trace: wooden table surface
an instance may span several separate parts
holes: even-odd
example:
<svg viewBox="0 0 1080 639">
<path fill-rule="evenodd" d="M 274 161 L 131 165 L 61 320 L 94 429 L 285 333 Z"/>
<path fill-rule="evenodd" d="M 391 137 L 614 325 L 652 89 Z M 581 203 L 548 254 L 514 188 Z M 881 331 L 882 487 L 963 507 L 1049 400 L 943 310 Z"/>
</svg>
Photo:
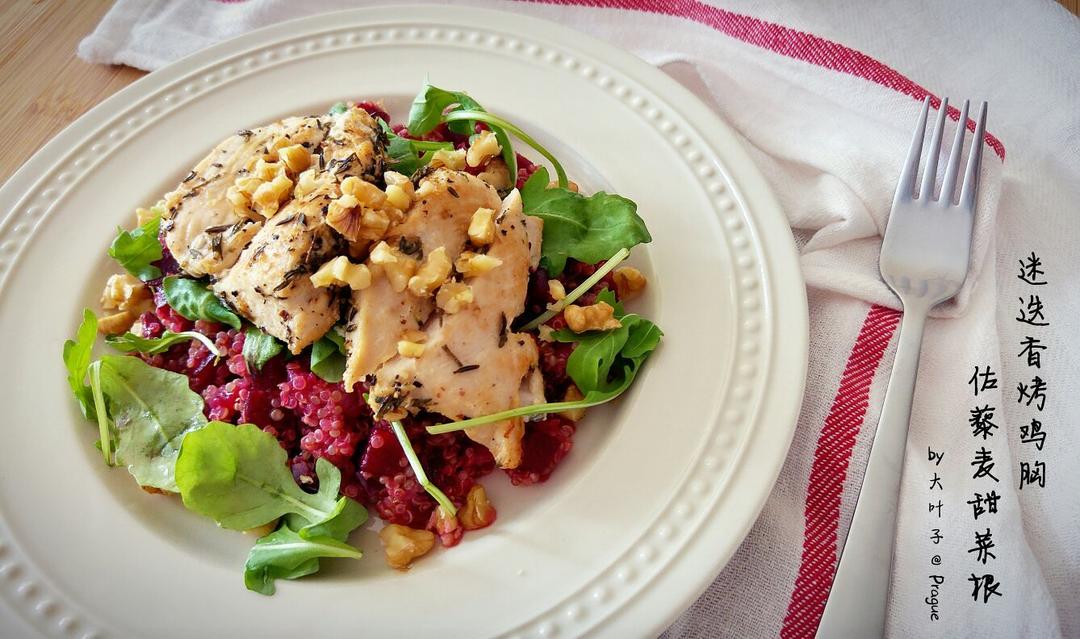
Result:
<svg viewBox="0 0 1080 639">
<path fill-rule="evenodd" d="M 111 4 L 111 0 L 0 0 L 0 83 L 4 88 L 0 103 L 0 119 L 15 135 L 9 135 L 8 150 L 0 156 L 0 185 L 44 143 L 94 105 L 142 76 L 145 72 L 127 67 L 88 64 L 74 56 L 79 41 L 94 28 Z M 1080 0 L 1059 0 L 1068 10 L 1080 15 Z"/>
</svg>

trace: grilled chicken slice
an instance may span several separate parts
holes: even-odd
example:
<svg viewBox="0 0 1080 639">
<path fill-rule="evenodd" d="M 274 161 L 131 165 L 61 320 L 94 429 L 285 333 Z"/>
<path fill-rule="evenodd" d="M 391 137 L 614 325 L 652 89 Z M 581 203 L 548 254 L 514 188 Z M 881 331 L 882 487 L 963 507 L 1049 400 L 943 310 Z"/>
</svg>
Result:
<svg viewBox="0 0 1080 639">
<path fill-rule="evenodd" d="M 371 182 L 376 182 L 381 178 L 384 168 L 387 137 L 374 119 L 364 109 L 354 107 L 332 117 L 321 150 L 323 168 L 329 171 L 340 181 L 349 176 L 356 176 Z"/>
<path fill-rule="evenodd" d="M 538 347 L 530 335 L 510 332 L 510 323 L 523 311 L 529 276 L 530 253 L 525 216 L 522 212 L 520 195 L 515 189 L 501 205 L 494 240 L 487 253 L 503 262 L 491 271 L 467 280 L 473 291 L 474 303 L 456 313 L 433 316 L 425 326 L 424 353 L 418 357 L 394 356 L 377 369 L 371 394 L 375 402 L 391 409 L 416 407 L 457 419 L 484 415 L 544 400 L 542 379 L 538 376 Z M 515 468 L 521 463 L 524 426 L 520 418 L 468 429 L 466 435 L 490 449 L 500 468 Z M 466 226 L 457 226 L 455 214 L 450 225 L 460 229 L 453 245 L 441 244 L 456 256 L 464 244 Z M 437 217 L 426 224 L 428 234 L 439 235 Z M 436 247 L 428 246 L 420 228 L 416 228 L 426 251 Z M 434 197 L 426 195 L 429 206 Z"/>
<path fill-rule="evenodd" d="M 322 188 L 300 200 L 291 200 L 276 214 L 268 220 L 226 275 L 214 284 L 213 291 L 233 306 L 237 312 L 271 335 L 285 342 L 292 353 L 296 354 L 325 334 L 339 319 L 339 307 L 336 292 L 329 288 L 315 288 L 309 277 L 322 263 L 345 250 L 344 242 L 324 221 L 323 211 L 330 201 L 330 188 Z"/>
<path fill-rule="evenodd" d="M 477 178 L 466 173 L 438 168 L 420 180 L 414 203 L 400 224 L 390 229 L 386 241 L 392 246 L 418 246 L 423 254 L 444 246 L 452 261 L 460 254 L 466 242 L 468 225 L 475 210 L 482 207 L 498 209 L 500 201 L 496 191 Z M 353 292 L 350 315 L 346 327 L 347 366 L 344 376 L 345 387 L 350 390 L 355 383 L 374 373 L 379 365 L 397 354 L 396 344 L 407 331 L 419 329 L 431 313 L 433 305 L 429 298 L 423 299 L 404 291 L 395 293 L 385 277 L 376 277 L 368 289 Z"/>
<path fill-rule="evenodd" d="M 262 227 L 261 221 L 237 213 L 225 194 L 238 177 L 245 175 L 253 163 L 268 154 L 270 145 L 283 138 L 291 144 L 301 144 L 313 150 L 319 147 L 330 123 L 314 117 L 293 117 L 257 129 L 240 131 L 224 140 L 194 168 L 180 185 L 165 196 L 166 212 L 162 225 L 166 245 L 184 271 L 195 277 L 218 276 L 234 264 L 242 251 Z"/>
</svg>

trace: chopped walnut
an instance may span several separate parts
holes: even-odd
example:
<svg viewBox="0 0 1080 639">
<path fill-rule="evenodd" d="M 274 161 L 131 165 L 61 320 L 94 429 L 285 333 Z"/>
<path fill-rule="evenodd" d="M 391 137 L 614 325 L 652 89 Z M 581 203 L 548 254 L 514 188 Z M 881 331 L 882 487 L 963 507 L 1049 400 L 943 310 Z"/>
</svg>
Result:
<svg viewBox="0 0 1080 639">
<path fill-rule="evenodd" d="M 426 255 L 416 274 L 409 279 L 408 286 L 410 292 L 419 297 L 428 297 L 447 280 L 453 266 L 444 247 L 439 247 Z"/>
<path fill-rule="evenodd" d="M 617 296 L 620 301 L 624 301 L 632 299 L 641 294 L 647 284 L 647 279 L 639 270 L 631 266 L 624 266 L 616 269 L 613 273 L 613 277 L 616 289 Z"/>
<path fill-rule="evenodd" d="M 403 357 L 418 358 L 422 356 L 425 350 L 424 344 L 405 340 L 397 341 L 397 352 Z"/>
<path fill-rule="evenodd" d="M 555 279 L 548 280 L 548 289 L 550 297 L 555 301 L 563 300 L 566 296 L 566 291 L 562 282 Z"/>
<path fill-rule="evenodd" d="M 473 530 L 486 527 L 495 521 L 497 512 L 489 500 L 482 485 L 476 483 L 468 492 L 465 505 L 458 512 L 458 517 L 463 527 L 467 530 Z"/>
<path fill-rule="evenodd" d="M 145 224 L 155 217 L 159 215 L 160 211 L 157 211 L 152 208 L 147 208 L 140 207 L 135 210 L 137 225 L 141 226 Z"/>
<path fill-rule="evenodd" d="M 355 197 L 358 203 L 368 207 L 377 208 L 382 207 L 386 202 L 386 194 L 374 185 L 355 176 L 348 176 L 340 184 L 341 193 Z"/>
<path fill-rule="evenodd" d="M 276 177 L 285 173 L 285 166 L 276 162 L 269 162 L 259 158 L 250 174 L 255 178 L 267 182 L 271 181 Z"/>
<path fill-rule="evenodd" d="M 464 529 L 456 515 L 452 514 L 442 506 L 440 504 L 433 512 L 428 524 L 428 529 L 432 529 L 437 536 L 442 545 L 449 547 L 456 545 L 460 542 Z"/>
<path fill-rule="evenodd" d="M 333 179 L 328 172 L 321 172 L 316 168 L 310 168 L 300 173 L 297 179 L 293 194 L 294 198 L 303 198 L 314 192 L 318 189 L 329 187 Z"/>
<path fill-rule="evenodd" d="M 303 145 L 295 144 L 279 149 L 278 154 L 281 162 L 289 173 L 295 176 L 308 168 L 311 163 L 311 154 Z"/>
<path fill-rule="evenodd" d="M 103 309 L 110 310 L 133 311 L 145 310 L 152 298 L 152 294 L 142 281 L 126 272 L 110 276 L 103 291 L 100 302 Z"/>
<path fill-rule="evenodd" d="M 313 285 L 319 288 L 334 286 L 348 286 L 353 290 L 361 290 L 367 288 L 371 285 L 372 277 L 370 270 L 365 264 L 354 264 L 343 255 L 330 260 L 322 265 L 310 278 Z"/>
<path fill-rule="evenodd" d="M 463 251 L 455 262 L 455 266 L 458 272 L 467 277 L 476 277 L 488 272 L 502 264 L 501 260 L 495 257 L 489 255 L 476 253 L 469 251 Z"/>
<path fill-rule="evenodd" d="M 571 384 L 567 389 L 562 400 L 564 402 L 571 402 L 583 399 L 584 397 L 580 390 L 575 384 Z M 558 414 L 575 422 L 580 421 L 584 416 L 586 408 L 577 408 L 559 412 Z"/>
<path fill-rule="evenodd" d="M 362 219 L 363 211 L 359 207 L 359 202 L 353 195 L 345 194 L 331 201 L 328 207 L 325 220 L 328 225 L 335 230 L 343 237 L 352 242 L 358 241 L 362 227 Z"/>
<path fill-rule="evenodd" d="M 403 292 L 408 284 L 410 279 L 416 272 L 418 264 L 416 260 L 391 247 L 384 241 L 378 243 L 371 251 L 369 259 L 372 264 L 380 266 L 390 282 L 392 289 L 396 292 Z"/>
<path fill-rule="evenodd" d="M 579 333 L 596 330 L 612 330 L 622 326 L 620 321 L 614 317 L 614 308 L 605 302 L 601 301 L 589 306 L 579 306 L 571 304 L 564 309 L 564 317 L 569 328 L 574 332 Z"/>
<path fill-rule="evenodd" d="M 496 230 L 494 220 L 495 213 L 494 209 L 481 207 L 476 210 L 472 216 L 468 230 L 468 235 L 472 243 L 477 246 L 482 246 L 491 244 L 494 239 Z"/>
<path fill-rule="evenodd" d="M 98 328 L 99 332 L 105 335 L 117 335 L 122 334 L 128 331 L 138 317 L 138 314 L 131 310 L 125 310 L 98 319 Z"/>
<path fill-rule="evenodd" d="M 436 303 L 439 308 L 450 314 L 456 313 L 473 302 L 473 292 L 469 285 L 459 282 L 450 281 L 442 285 L 438 290 L 436 296 Z"/>
<path fill-rule="evenodd" d="M 398 185 L 387 185 L 385 192 L 388 203 L 395 208 L 402 210 L 408 209 L 412 203 L 412 195 L 402 187 Z"/>
<path fill-rule="evenodd" d="M 427 553 L 433 548 L 435 541 L 435 535 L 427 530 L 419 530 L 396 524 L 389 524 L 378 533 L 384 548 L 385 558 L 388 565 L 399 570 L 406 570 L 415 559 Z"/>
<path fill-rule="evenodd" d="M 433 153 L 429 165 L 433 168 L 444 167 L 453 170 L 464 170 L 465 166 L 465 158 L 466 154 L 464 150 L 453 150 L 439 149 Z"/>
<path fill-rule="evenodd" d="M 500 154 L 501 148 L 494 134 L 489 130 L 485 130 L 476 135 L 472 141 L 468 149 L 465 157 L 466 163 L 469 167 L 480 167 L 489 159 Z"/>
<path fill-rule="evenodd" d="M 279 174 L 270 181 L 262 183 L 252 194 L 251 199 L 254 210 L 260 215 L 266 218 L 273 216 L 278 210 L 282 202 L 286 200 L 292 192 L 293 182 L 285 174 Z"/>
<path fill-rule="evenodd" d="M 492 158 L 488 163 L 483 171 L 477 175 L 478 178 L 500 191 L 509 189 L 513 186 L 513 182 L 510 177 L 509 170 L 505 162 L 500 158 Z"/>
</svg>

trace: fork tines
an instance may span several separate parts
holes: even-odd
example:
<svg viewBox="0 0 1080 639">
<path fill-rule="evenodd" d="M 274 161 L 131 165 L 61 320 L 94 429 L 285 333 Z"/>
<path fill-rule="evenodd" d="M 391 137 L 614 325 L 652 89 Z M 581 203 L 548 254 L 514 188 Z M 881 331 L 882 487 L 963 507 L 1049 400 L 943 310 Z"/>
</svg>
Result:
<svg viewBox="0 0 1080 639">
<path fill-rule="evenodd" d="M 915 183 L 919 168 L 927 117 L 930 107 L 930 97 L 924 99 L 922 112 L 917 123 L 907 158 L 901 174 L 895 197 L 896 202 L 916 200 L 927 201 L 943 201 L 948 204 L 953 204 L 960 163 L 960 157 L 968 124 L 969 101 L 965 100 L 961 109 L 954 139 L 938 197 L 933 197 L 945 120 L 948 112 L 948 98 L 942 99 L 933 131 L 921 185 L 916 196 Z M 978 182 L 987 112 L 987 104 L 984 100 L 981 105 L 975 127 L 975 133 L 970 150 L 963 183 L 956 204 L 973 212 Z"/>
</svg>

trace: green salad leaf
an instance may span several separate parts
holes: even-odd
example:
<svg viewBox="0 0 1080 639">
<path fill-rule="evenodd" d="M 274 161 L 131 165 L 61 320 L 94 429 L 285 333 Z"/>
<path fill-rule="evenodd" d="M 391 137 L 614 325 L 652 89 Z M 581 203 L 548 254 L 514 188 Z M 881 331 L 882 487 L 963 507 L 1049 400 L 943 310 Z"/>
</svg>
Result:
<svg viewBox="0 0 1080 639">
<path fill-rule="evenodd" d="M 638 244 L 650 242 L 652 238 L 644 222 L 639 216 L 635 202 L 618 195 L 599 192 L 588 197 L 561 187 L 548 188 L 549 178 L 546 168 L 540 167 L 526 182 L 521 191 L 524 213 L 544 219 L 542 254 L 544 266 L 552 276 L 558 276 L 563 270 L 568 257 L 591 265 L 605 259 L 620 249 L 629 249 Z"/>
<path fill-rule="evenodd" d="M 576 346 L 567 361 L 567 373 L 587 398 L 589 393 L 607 394 L 620 393 L 628 387 L 643 362 L 658 345 L 663 333 L 655 324 L 635 314 L 625 314 L 610 290 L 604 290 L 596 298 L 615 307 L 615 316 L 621 321 L 622 327 L 608 331 L 595 331 L 579 334 L 564 328 L 552 333 L 552 338 L 561 342 L 577 342 Z"/>
<path fill-rule="evenodd" d="M 82 413 L 85 418 L 92 420 L 96 418 L 92 389 L 86 382 L 92 358 L 92 352 L 97 332 L 97 319 L 93 312 L 88 309 L 84 309 L 83 318 L 74 340 L 66 340 L 63 346 L 63 359 L 68 372 L 67 379 L 72 392 L 79 404 Z"/>
<path fill-rule="evenodd" d="M 221 422 L 213 422 L 185 438 L 176 467 L 176 478 L 185 506 L 218 522 L 222 527 L 242 530 L 262 525 L 281 517 L 285 518 L 276 531 L 260 539 L 250 552 L 245 565 L 244 580 L 249 589 L 268 595 L 275 592 L 275 579 L 294 579 L 317 572 L 322 557 L 360 558 L 362 553 L 345 542 L 350 533 L 367 520 L 367 512 L 357 501 L 339 495 L 341 473 L 333 464 L 322 458 L 315 463 L 320 488 L 314 496 L 298 488 L 287 465 L 287 455 L 273 436 L 250 424 L 235 426 Z"/>
<path fill-rule="evenodd" d="M 242 353 L 249 372 L 259 371 L 266 362 L 280 353 L 283 349 L 283 343 L 253 326 L 246 328 L 244 344 Z"/>
<path fill-rule="evenodd" d="M 241 328 L 240 318 L 220 301 L 209 288 L 207 284 L 199 281 L 176 276 L 170 276 L 163 279 L 163 288 L 168 304 L 182 316 L 191 320 L 205 320 L 223 323 L 237 329 Z"/>
<path fill-rule="evenodd" d="M 186 376 L 150 366 L 138 358 L 129 356 L 105 356 L 95 363 L 94 390 L 101 393 L 106 407 L 110 434 L 102 439 L 103 452 L 110 448 L 109 441 L 116 440 L 115 458 L 118 464 L 124 465 L 140 485 L 177 492 L 174 468 L 183 441 L 187 435 L 205 426 L 206 420 L 203 414 L 203 401 L 200 395 L 190 390 Z"/>
<path fill-rule="evenodd" d="M 321 558 L 362 558 L 361 551 L 335 538 L 324 535 L 310 535 L 306 537 L 284 524 L 274 532 L 259 539 L 251 550 L 245 563 L 244 580 L 247 589 L 266 595 L 272 595 L 276 592 L 275 579 L 295 579 L 318 572 Z"/>
<path fill-rule="evenodd" d="M 206 426 L 185 436 L 176 465 L 176 482 L 186 507 L 213 519 L 226 528 L 244 530 L 263 525 L 279 517 L 292 513 L 299 515 L 310 523 L 324 522 L 336 513 L 340 473 L 331 463 L 317 464 L 320 486 L 319 493 L 309 494 L 300 489 L 294 480 L 287 464 L 287 455 L 273 436 L 250 424 L 235 426 L 221 422 L 211 422 Z"/>
<path fill-rule="evenodd" d="M 209 349 L 214 356 L 221 357 L 223 354 L 212 340 L 205 335 L 196 331 L 187 331 L 176 333 L 166 330 L 159 338 L 145 338 L 130 332 L 120 335 L 106 337 L 106 343 L 118 350 L 125 353 L 139 352 L 149 354 L 158 354 L 166 351 L 173 345 L 193 340 L 198 340 Z"/>
<path fill-rule="evenodd" d="M 453 144 L 449 142 L 441 142 L 414 140 L 397 135 L 385 121 L 378 119 L 378 123 L 387 137 L 387 145 L 386 150 L 389 160 L 388 169 L 410 176 L 428 164 L 437 150 L 453 150 Z"/>
<path fill-rule="evenodd" d="M 355 500 L 344 497 L 340 497 L 334 508 L 324 520 L 295 527 L 303 538 L 328 537 L 344 542 L 352 531 L 367 521 L 368 515 L 367 510 Z M 328 476 L 328 471 L 319 467 L 324 464 L 334 468 L 332 463 L 320 458 L 316 464 L 317 474 Z M 299 523 L 296 517 L 291 517 L 287 519 L 291 523 Z"/>
<path fill-rule="evenodd" d="M 312 345 L 310 364 L 311 371 L 324 380 L 333 383 L 339 382 L 343 379 L 343 375 L 346 365 L 344 339 L 336 330 L 332 329 Z"/>
<path fill-rule="evenodd" d="M 451 131 L 460 135 L 473 135 L 477 121 L 485 122 L 496 138 L 501 148 L 502 156 L 511 176 L 517 176 L 517 161 L 507 131 L 513 132 L 536 148 L 534 141 L 508 122 L 490 114 L 474 99 L 465 93 L 445 90 L 426 83 L 411 105 L 407 126 L 410 135 L 424 135 L 432 131 L 442 122 L 446 122 Z"/>
<path fill-rule="evenodd" d="M 598 295 L 598 300 L 607 302 L 615 308 L 615 316 L 621 321 L 622 327 L 608 331 L 577 334 L 565 329 L 553 333 L 552 337 L 561 342 L 578 342 L 567 361 L 567 373 L 585 396 L 580 400 L 530 405 L 485 416 L 428 427 L 427 431 L 431 434 L 450 432 L 518 417 L 592 407 L 613 400 L 629 388 L 644 363 L 658 345 L 663 333 L 654 323 L 635 314 L 626 314 L 611 291 L 605 290 Z"/>
<path fill-rule="evenodd" d="M 107 253 L 132 275 L 144 281 L 161 277 L 160 269 L 152 264 L 162 258 L 162 248 L 158 239 L 162 210 L 158 207 L 154 207 L 155 217 L 130 232 L 118 227 L 118 233 Z"/>
<path fill-rule="evenodd" d="M 448 91 L 434 86 L 426 82 L 424 87 L 414 100 L 411 106 L 406 126 L 411 135 L 424 135 L 435 129 L 443 120 L 444 111 L 455 105 L 457 109 L 483 111 L 482 106 L 475 100 L 463 92 Z M 475 121 L 464 121 L 449 125 L 450 130 L 461 135 L 469 135 L 473 133 Z"/>
<path fill-rule="evenodd" d="M 337 102 L 330 107 L 328 111 L 328 115 L 338 115 L 347 111 L 349 106 L 344 102 Z"/>
<path fill-rule="evenodd" d="M 275 579 L 294 579 L 317 572 L 320 566 L 319 559 L 336 557 L 359 558 L 363 555 L 359 550 L 345 543 L 351 532 L 364 523 L 368 515 L 365 508 L 352 499 L 341 497 L 324 521 L 312 523 L 298 514 L 287 515 L 276 531 L 260 539 L 250 552 L 245 567 L 244 580 L 248 588 L 262 594 L 273 595 Z M 335 494 L 339 489 L 340 475 L 329 461 L 320 458 L 316 463 L 316 473 L 328 484 L 321 488 L 329 494 Z"/>
</svg>

